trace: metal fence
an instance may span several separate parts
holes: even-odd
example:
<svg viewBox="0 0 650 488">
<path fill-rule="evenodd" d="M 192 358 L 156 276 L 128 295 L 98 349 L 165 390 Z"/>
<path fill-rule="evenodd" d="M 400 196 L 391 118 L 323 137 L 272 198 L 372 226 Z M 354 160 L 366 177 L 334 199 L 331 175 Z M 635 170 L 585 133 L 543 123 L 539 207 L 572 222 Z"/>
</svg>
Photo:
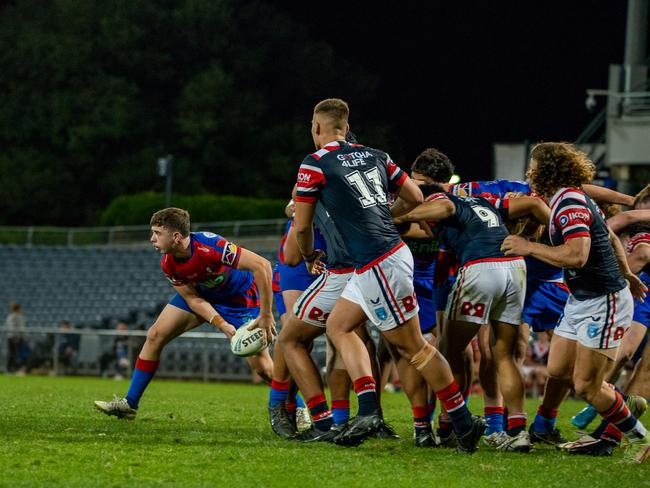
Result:
<svg viewBox="0 0 650 488">
<path fill-rule="evenodd" d="M 138 330 L 125 331 L 113 330 L 78 329 L 67 330 L 48 328 L 27 328 L 27 336 L 31 351 L 26 368 L 28 373 L 37 373 L 55 375 L 72 375 L 97 376 L 101 375 L 100 364 L 101 356 L 112 349 L 115 337 L 127 337 L 128 357 L 130 362 L 129 375 L 146 336 L 147 332 Z M 206 381 L 252 381 L 252 373 L 245 359 L 233 355 L 230 351 L 230 344 L 225 335 L 219 332 L 197 332 L 188 332 L 177 338 L 164 348 L 156 376 L 177 379 L 190 379 Z M 5 329 L 0 327 L 0 372 L 8 372 L 9 342 Z M 79 339 L 76 352 L 69 362 L 63 360 L 61 353 L 61 346 L 67 338 L 64 336 L 73 336 Z M 325 367 L 325 342 L 323 337 L 315 342 L 312 356 L 320 369 Z M 109 373 L 113 372 L 114 365 L 110 365 Z"/>
<path fill-rule="evenodd" d="M 113 245 L 132 244 L 146 242 L 150 236 L 150 225 L 138 225 L 136 226 L 90 227 L 67 228 L 63 227 L 29 226 L 22 227 L 10 226 L 0 226 L 0 244 L 32 245 L 61 245 L 72 246 L 95 245 Z M 211 231 L 229 238 L 255 238 L 281 235 L 287 219 L 266 219 L 264 220 L 229 221 L 222 221 L 202 223 L 192 223 L 191 231 Z"/>
</svg>

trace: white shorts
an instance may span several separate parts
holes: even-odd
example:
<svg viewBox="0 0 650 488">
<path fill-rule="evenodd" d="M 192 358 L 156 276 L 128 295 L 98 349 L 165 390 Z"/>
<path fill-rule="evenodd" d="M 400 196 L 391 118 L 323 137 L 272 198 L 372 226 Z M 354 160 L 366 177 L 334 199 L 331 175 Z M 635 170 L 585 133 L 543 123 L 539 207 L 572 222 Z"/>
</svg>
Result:
<svg viewBox="0 0 650 488">
<path fill-rule="evenodd" d="M 356 271 L 343 291 L 341 297 L 361 306 L 370 321 L 382 331 L 390 330 L 404 323 L 417 314 L 419 309 L 413 286 L 413 259 L 410 249 L 403 243 L 401 243 L 383 257 L 377 262 L 373 262 L 363 268 Z"/>
<path fill-rule="evenodd" d="M 571 294 L 564 308 L 563 316 L 555 330 L 556 335 L 578 342 L 585 347 L 592 349 L 607 350 L 614 349 L 609 353 L 604 353 L 609 356 L 615 355 L 615 349 L 618 348 L 625 332 L 631 324 L 634 306 L 631 291 L 627 287 L 617 292 L 586 300 L 578 300 Z"/>
<path fill-rule="evenodd" d="M 328 270 L 322 274 L 303 292 L 295 302 L 293 310 L 296 317 L 301 320 L 311 325 L 324 328 L 328 317 L 353 274 L 353 270 Z"/>
<path fill-rule="evenodd" d="M 491 320 L 498 321 L 519 326 L 522 322 L 522 316 L 526 290 L 526 267 L 523 258 L 476 261 L 466 264 L 460 269 L 448 299 L 446 310 L 446 317 L 450 320 L 455 320 L 480 324 L 487 324 Z"/>
</svg>

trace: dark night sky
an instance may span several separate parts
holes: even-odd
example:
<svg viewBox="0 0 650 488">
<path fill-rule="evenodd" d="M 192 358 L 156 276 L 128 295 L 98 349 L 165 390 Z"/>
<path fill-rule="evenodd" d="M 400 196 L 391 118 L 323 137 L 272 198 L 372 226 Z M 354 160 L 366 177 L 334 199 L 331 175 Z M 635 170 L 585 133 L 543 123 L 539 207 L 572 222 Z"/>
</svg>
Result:
<svg viewBox="0 0 650 488">
<path fill-rule="evenodd" d="M 309 26 L 315 36 L 332 44 L 337 52 L 361 64 L 382 77 L 381 92 L 373 115 L 392 122 L 402 147 L 384 149 L 404 154 L 408 164 L 424 146 L 437 146 L 450 156 L 465 179 L 487 177 L 492 159 L 491 143 L 548 140 L 574 140 L 592 117 L 584 108 L 586 88 L 607 88 L 608 64 L 620 64 L 623 60 L 627 1 L 521 1 L 515 2 L 430 1 L 426 2 L 349 2 L 330 7 L 323 3 L 307 2 L 284 8 L 296 19 Z M 354 131 L 354 100 L 348 100 L 351 104 L 351 126 Z M 334 93 L 323 96 L 346 96 Z"/>
</svg>

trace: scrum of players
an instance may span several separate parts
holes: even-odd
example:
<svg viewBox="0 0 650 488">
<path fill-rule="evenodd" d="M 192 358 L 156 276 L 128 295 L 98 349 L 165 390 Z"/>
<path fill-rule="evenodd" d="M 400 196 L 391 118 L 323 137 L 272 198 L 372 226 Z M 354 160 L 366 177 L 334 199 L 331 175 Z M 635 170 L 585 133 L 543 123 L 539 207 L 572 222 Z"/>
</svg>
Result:
<svg viewBox="0 0 650 488">
<path fill-rule="evenodd" d="M 316 150 L 300 164 L 275 269 L 265 259 L 214 234 L 189 231 L 189 213 L 178 208 L 163 209 L 153 215 L 151 244 L 162 254 L 161 267 L 177 292 L 149 330 L 125 397 L 94 403 L 102 413 L 132 420 L 137 414 L 139 402 L 155 373 L 163 347 L 180 334 L 208 321 L 230 338 L 243 323 L 262 330 L 268 345 L 276 335 L 272 311 L 274 298 L 282 326 L 271 357 L 267 349 L 247 359 L 252 369 L 270 384 L 269 407 L 270 425 L 277 435 L 295 442 L 326 442 L 354 447 L 368 438 L 398 439 L 381 410 L 381 379 L 387 364 L 393 360 L 413 413 L 414 446 L 421 448 L 452 448 L 469 455 L 481 444 L 500 451 L 529 452 L 534 444 L 547 444 L 577 455 L 607 456 L 623 443 L 626 461 L 641 463 L 650 457 L 650 435 L 638 419 L 648 407 L 644 399 L 613 386 L 628 360 L 640 356 L 631 383 L 641 392 L 650 384 L 650 349 L 642 346 L 650 320 L 650 304 L 644 300 L 650 279 L 650 184 L 634 198 L 593 184 L 594 166 L 584 153 L 568 143 L 541 142 L 532 148 L 526 183 L 506 180 L 449 184 L 455 166 L 437 149 L 427 148 L 415 159 L 408 176 L 385 152 L 358 143 L 348 127 L 349 106 L 341 99 L 326 99 L 314 106 L 311 133 Z M 527 421 L 522 365 L 531 331 L 551 337 L 545 392 L 533 421 Z M 602 420 L 593 432 L 569 443 L 555 426 L 559 406 L 571 390 L 588 404 L 572 421 L 582 430 L 598 415 Z M 483 416 L 472 415 L 466 402 L 472 383 L 474 347 L 480 351 L 479 379 L 484 402 Z M 327 341 L 327 401 L 320 371 L 309 354 L 315 339 L 323 334 Z M 357 394 L 358 412 L 350 418 L 350 390 Z M 633 208 L 629 212 L 611 212 L 616 204 Z M 371 325 L 380 331 L 378 345 L 370 335 Z M 437 409 L 438 428 L 433 427 Z"/>
</svg>

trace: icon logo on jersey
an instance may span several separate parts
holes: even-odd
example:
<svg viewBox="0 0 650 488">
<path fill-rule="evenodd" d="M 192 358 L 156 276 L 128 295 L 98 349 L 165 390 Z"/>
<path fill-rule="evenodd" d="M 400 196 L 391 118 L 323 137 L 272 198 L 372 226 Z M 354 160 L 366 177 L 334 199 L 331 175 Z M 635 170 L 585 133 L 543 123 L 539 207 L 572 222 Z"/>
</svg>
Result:
<svg viewBox="0 0 650 488">
<path fill-rule="evenodd" d="M 591 323 L 588 327 L 588 331 L 587 331 L 589 338 L 593 338 L 600 334 L 600 327 L 599 325 L 595 323 Z"/>
<path fill-rule="evenodd" d="M 387 319 L 388 316 L 386 311 L 384 307 L 379 307 L 375 309 L 375 313 L 379 319 L 379 320 L 383 321 Z"/>
<path fill-rule="evenodd" d="M 566 215 L 562 215 L 559 219 L 559 222 L 561 226 L 562 227 L 566 226 L 568 222 L 568 218 Z"/>
<path fill-rule="evenodd" d="M 232 266 L 236 260 L 237 254 L 237 246 L 234 244 L 227 241 L 224 247 L 222 262 L 227 265 Z"/>
</svg>

